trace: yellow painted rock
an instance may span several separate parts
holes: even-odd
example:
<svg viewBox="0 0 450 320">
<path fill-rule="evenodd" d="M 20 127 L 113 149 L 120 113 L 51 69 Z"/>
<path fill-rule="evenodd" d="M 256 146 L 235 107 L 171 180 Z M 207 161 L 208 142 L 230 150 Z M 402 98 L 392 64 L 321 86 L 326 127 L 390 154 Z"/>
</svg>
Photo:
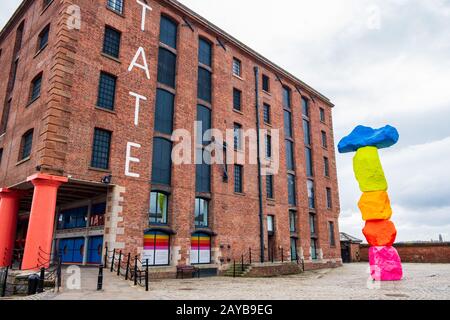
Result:
<svg viewBox="0 0 450 320">
<path fill-rule="evenodd" d="M 364 221 L 373 220 L 390 220 L 392 215 L 392 209 L 390 204 L 390 200 L 387 192 L 383 191 L 376 191 L 374 192 L 364 192 L 358 204 L 362 214 Z"/>
<path fill-rule="evenodd" d="M 388 187 L 387 183 L 381 163 L 379 158 L 378 149 L 375 147 L 366 147 L 358 149 L 353 160 L 353 165 L 355 176 L 359 184 L 360 188 L 362 192 L 382 191 L 386 191 Z"/>
</svg>

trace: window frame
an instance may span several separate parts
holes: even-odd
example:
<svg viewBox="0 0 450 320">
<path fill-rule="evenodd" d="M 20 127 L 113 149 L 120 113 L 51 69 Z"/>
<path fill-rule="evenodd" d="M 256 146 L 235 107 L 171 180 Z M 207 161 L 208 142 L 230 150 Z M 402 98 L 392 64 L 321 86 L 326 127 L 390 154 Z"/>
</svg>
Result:
<svg viewBox="0 0 450 320">
<path fill-rule="evenodd" d="M 233 57 L 232 67 L 232 71 L 233 75 L 238 77 L 241 78 L 242 78 L 242 61 L 239 59 L 235 57 Z"/>
<path fill-rule="evenodd" d="M 19 155 L 19 162 L 24 161 L 30 158 L 31 158 L 34 136 L 34 128 L 31 128 L 24 133 L 21 138 L 21 141 Z"/>
<path fill-rule="evenodd" d="M 100 71 L 99 82 L 98 87 L 96 107 L 100 109 L 107 110 L 113 112 L 115 111 L 116 97 L 117 93 L 118 81 L 118 77 L 110 73 L 104 71 Z M 108 93 L 110 94 L 109 90 L 110 84 L 103 83 L 103 85 L 102 86 L 102 81 L 106 81 L 107 80 L 114 80 L 113 93 L 112 97 L 104 98 L 106 97 L 102 96 Z M 110 106 L 103 105 L 99 102 L 105 103 L 105 100 L 110 100 L 110 101 L 112 105 Z"/>
<path fill-rule="evenodd" d="M 210 203 L 209 199 L 204 198 L 200 197 L 196 197 L 195 200 L 195 205 L 194 220 L 195 228 L 209 228 L 210 223 Z M 198 218 L 199 217 L 200 217 L 198 210 L 201 207 L 197 207 L 198 203 L 199 204 L 202 203 L 207 206 L 206 207 L 206 218 L 204 217 L 202 223 L 199 223 Z M 205 221 L 206 219 L 206 224 L 204 223 Z"/>
<path fill-rule="evenodd" d="M 102 51 L 103 54 L 113 58 L 116 59 L 120 59 L 121 46 L 122 38 L 122 32 L 119 30 L 109 25 L 105 25 L 104 32 Z M 108 32 L 112 32 L 115 36 L 118 36 L 118 42 L 116 43 L 110 44 L 112 43 L 107 44 L 108 40 L 112 40 L 114 38 L 107 38 L 108 34 Z M 108 52 L 106 51 L 107 47 L 114 47 L 116 46 L 117 48 L 117 53 L 113 52 Z"/>
<path fill-rule="evenodd" d="M 264 123 L 270 125 L 271 123 L 271 105 L 267 103 L 263 103 L 263 119 Z"/>
<path fill-rule="evenodd" d="M 336 237 L 334 221 L 330 221 L 328 222 L 329 232 L 329 243 L 332 248 L 336 247 Z"/>
<path fill-rule="evenodd" d="M 90 167 L 94 169 L 105 170 L 109 170 L 110 168 L 111 162 L 110 160 L 111 156 L 112 136 L 112 131 L 111 131 L 97 127 L 94 128 L 92 147 L 91 150 L 91 156 Z M 95 158 L 94 157 L 95 153 L 96 141 L 98 141 L 96 138 L 96 134 L 97 132 L 108 133 L 109 141 L 108 146 L 108 150 L 106 160 L 107 167 L 103 167 L 95 166 L 97 165 L 99 160 L 98 159 L 96 163 L 94 163 Z M 96 147 L 100 148 L 100 145 Z M 97 153 L 99 152 L 97 149 Z M 100 159 L 103 160 L 105 159 Z"/>
<path fill-rule="evenodd" d="M 244 192 L 244 167 L 241 165 L 236 165 L 238 164 L 234 165 L 234 170 L 233 174 L 234 182 L 234 193 L 241 194 L 245 193 Z M 239 169 L 239 186 L 237 183 L 237 179 L 236 179 L 238 172 L 237 174 L 237 169 Z"/>
<path fill-rule="evenodd" d="M 38 36 L 37 46 L 36 53 L 37 54 L 42 51 L 48 46 L 50 34 L 50 24 L 47 24 L 40 32 Z M 46 35 L 46 41 L 43 45 L 42 43 L 42 39 L 44 39 L 44 35 Z M 49 5 L 51 3 L 50 1 Z M 50 0 L 52 1 L 54 0 Z"/>
<path fill-rule="evenodd" d="M 262 88 L 263 92 L 270 93 L 270 77 L 265 74 L 262 74 Z"/>
<path fill-rule="evenodd" d="M 240 89 L 234 88 L 233 89 L 233 110 L 237 111 L 242 112 L 242 92 Z"/>
<path fill-rule="evenodd" d="M 148 214 L 148 225 L 165 226 L 169 224 L 169 199 L 170 195 L 166 192 L 154 189 L 150 193 L 149 205 Z M 165 212 L 161 212 L 162 217 L 161 220 L 163 222 L 158 222 L 158 209 L 160 209 L 159 196 L 161 195 L 163 196 L 165 208 L 164 209 Z M 152 212 L 152 199 L 155 203 L 156 212 Z"/>
<path fill-rule="evenodd" d="M 106 3 L 106 8 L 111 11 L 122 16 L 124 15 L 125 5 L 125 0 L 107 0 Z M 110 1 L 120 1 L 121 3 L 121 7 L 120 5 L 121 10 L 119 11 L 109 5 Z"/>
<path fill-rule="evenodd" d="M 270 174 L 266 175 L 266 195 L 267 199 L 272 200 L 276 199 L 275 198 L 274 193 L 274 175 Z"/>
<path fill-rule="evenodd" d="M 30 89 L 29 99 L 29 103 L 27 104 L 30 104 L 39 99 L 41 95 L 41 92 L 43 80 L 43 72 L 40 72 L 35 76 L 31 82 Z M 38 95 L 34 95 L 36 94 L 35 89 L 36 91 L 36 84 L 39 80 L 39 88 L 37 94 Z"/>
</svg>

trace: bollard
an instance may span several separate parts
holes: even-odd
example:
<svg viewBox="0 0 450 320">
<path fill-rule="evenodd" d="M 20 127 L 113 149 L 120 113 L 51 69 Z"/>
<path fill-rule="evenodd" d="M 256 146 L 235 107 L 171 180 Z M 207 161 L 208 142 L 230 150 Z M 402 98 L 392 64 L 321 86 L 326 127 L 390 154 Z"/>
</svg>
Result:
<svg viewBox="0 0 450 320">
<path fill-rule="evenodd" d="M 137 283 L 137 261 L 138 257 L 136 254 L 135 258 L 134 271 L 134 284 L 136 287 Z"/>
<path fill-rule="evenodd" d="M 241 271 L 245 270 L 244 269 L 244 255 L 242 255 L 241 258 Z"/>
<path fill-rule="evenodd" d="M 120 276 L 121 260 L 122 260 L 122 250 L 120 250 L 119 255 L 118 263 L 117 272 L 117 276 Z"/>
<path fill-rule="evenodd" d="M 108 246 L 105 246 L 104 262 L 104 268 L 107 268 L 108 256 Z"/>
<path fill-rule="evenodd" d="M 146 284 L 146 291 L 149 291 L 149 259 L 146 259 L 146 266 L 145 277 L 146 279 L 145 278 Z"/>
<path fill-rule="evenodd" d="M 281 249 L 281 253 L 282 263 L 284 263 L 284 251 L 283 246 Z"/>
<path fill-rule="evenodd" d="M 250 247 L 249 249 L 249 260 L 250 266 L 252 263 L 252 251 Z"/>
<path fill-rule="evenodd" d="M 111 262 L 110 272 L 113 272 L 114 270 L 114 266 L 115 254 L 115 250 L 117 249 L 113 249 L 113 254 Z"/>
<path fill-rule="evenodd" d="M 98 291 L 102 290 L 103 284 L 103 267 L 104 269 L 103 265 L 100 265 L 99 268 L 98 278 L 97 287 L 97 291 Z"/>
<path fill-rule="evenodd" d="M 41 293 L 44 292 L 44 288 L 45 272 L 45 268 L 42 267 L 40 270 L 39 282 L 38 283 L 37 293 Z"/>
<path fill-rule="evenodd" d="M 233 260 L 233 278 L 237 277 L 236 276 L 236 262 L 237 261 Z"/>
<path fill-rule="evenodd" d="M 128 253 L 127 262 L 126 269 L 125 280 L 128 280 L 129 271 L 130 265 L 131 253 Z"/>
<path fill-rule="evenodd" d="M 59 290 L 62 284 L 62 277 L 61 262 L 61 258 L 59 255 L 58 259 L 57 276 L 57 292 L 59 292 Z"/>
</svg>

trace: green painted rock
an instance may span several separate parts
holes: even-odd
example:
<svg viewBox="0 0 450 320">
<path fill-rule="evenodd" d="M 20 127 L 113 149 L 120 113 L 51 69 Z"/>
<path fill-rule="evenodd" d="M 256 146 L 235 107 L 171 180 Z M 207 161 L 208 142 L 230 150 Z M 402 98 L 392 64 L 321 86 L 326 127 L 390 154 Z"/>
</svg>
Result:
<svg viewBox="0 0 450 320">
<path fill-rule="evenodd" d="M 385 177 L 383 169 L 379 158 L 378 149 L 375 147 L 364 147 L 357 150 L 356 154 L 353 160 L 353 165 L 355 176 L 359 184 L 360 188 L 362 192 L 387 191 L 388 186 Z"/>
</svg>

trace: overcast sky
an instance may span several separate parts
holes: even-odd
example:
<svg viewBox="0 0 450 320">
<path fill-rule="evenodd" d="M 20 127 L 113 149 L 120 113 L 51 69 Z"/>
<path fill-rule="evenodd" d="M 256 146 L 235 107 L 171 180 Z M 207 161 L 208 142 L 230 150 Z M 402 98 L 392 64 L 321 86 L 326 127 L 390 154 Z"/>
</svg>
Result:
<svg viewBox="0 0 450 320">
<path fill-rule="evenodd" d="M 358 124 L 376 127 L 390 124 L 398 128 L 401 142 L 393 148 L 380 151 L 381 160 L 390 186 L 389 192 L 394 211 L 393 220 L 398 230 L 398 241 L 437 239 L 441 233 L 445 240 L 450 240 L 450 16 L 450 0 L 341 0 L 337 1 L 325 0 L 229 0 L 225 1 L 197 0 L 181 0 L 189 7 L 282 67 L 286 69 L 327 96 L 335 103 L 334 122 L 336 143 Z M 357 204 L 361 194 L 352 171 L 352 154 L 337 155 L 341 205 L 340 230 L 363 239 L 362 231 L 363 223 Z M 0 28 L 20 3 L 19 0 L 2 1 L 0 15 Z"/>
</svg>

